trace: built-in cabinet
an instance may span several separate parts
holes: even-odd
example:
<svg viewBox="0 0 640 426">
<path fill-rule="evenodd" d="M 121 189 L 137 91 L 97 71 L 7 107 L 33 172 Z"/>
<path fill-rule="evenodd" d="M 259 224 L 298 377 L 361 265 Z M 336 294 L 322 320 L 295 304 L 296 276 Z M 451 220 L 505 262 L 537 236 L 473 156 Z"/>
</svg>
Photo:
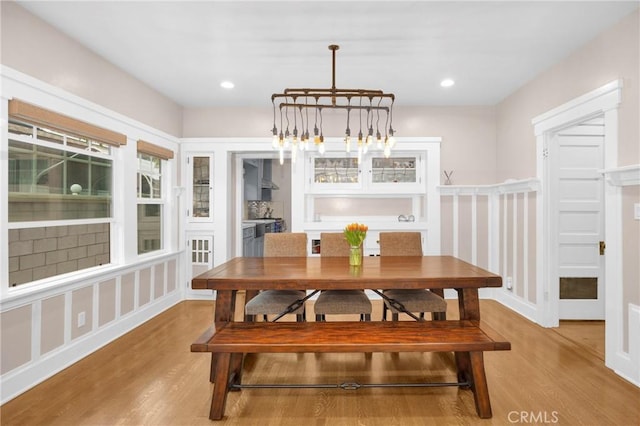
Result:
<svg viewBox="0 0 640 426">
<path fill-rule="evenodd" d="M 407 139 L 398 144 L 388 159 L 379 151 L 369 152 L 358 161 L 356 153 L 345 153 L 339 144 L 337 150 L 328 151 L 323 155 L 316 152 L 306 152 L 303 165 L 296 170 L 304 173 L 304 184 L 299 186 L 304 190 L 303 203 L 304 208 L 298 211 L 298 217 L 302 219 L 302 226 L 293 226 L 294 231 L 307 232 L 309 255 L 318 255 L 322 250 L 319 239 L 322 232 L 341 232 L 348 223 L 357 222 L 365 224 L 370 228 L 363 247 L 365 255 L 372 256 L 379 255 L 379 232 L 403 231 L 420 232 L 422 236 L 424 254 L 440 254 L 440 203 L 437 188 L 440 182 L 440 138 L 422 138 L 414 140 Z"/>
<path fill-rule="evenodd" d="M 192 155 L 187 157 L 188 179 L 188 196 L 189 204 L 187 208 L 187 214 L 188 220 L 195 222 L 209 222 L 213 220 L 213 157 L 210 155 Z"/>
<path fill-rule="evenodd" d="M 213 236 L 192 235 L 188 235 L 187 243 L 190 255 L 191 271 L 191 278 L 205 272 L 213 267 Z"/>
<path fill-rule="evenodd" d="M 186 188 L 186 244 L 188 264 L 186 273 L 191 275 L 188 280 L 212 268 L 214 264 L 214 240 L 212 226 L 214 219 L 214 205 L 213 201 L 214 189 L 214 157 L 212 153 L 193 153 L 185 157 L 184 181 Z M 187 292 L 192 297 L 203 297 L 204 293 L 193 290 L 189 286 Z"/>
<path fill-rule="evenodd" d="M 326 155 L 310 154 L 305 165 L 306 189 L 308 193 L 347 193 L 355 191 L 359 194 L 368 193 L 415 193 L 424 191 L 424 157 L 427 153 L 411 153 L 401 152 L 386 159 L 382 154 L 367 156 L 359 163 L 357 157 L 350 157 L 343 154 L 330 154 Z"/>
</svg>

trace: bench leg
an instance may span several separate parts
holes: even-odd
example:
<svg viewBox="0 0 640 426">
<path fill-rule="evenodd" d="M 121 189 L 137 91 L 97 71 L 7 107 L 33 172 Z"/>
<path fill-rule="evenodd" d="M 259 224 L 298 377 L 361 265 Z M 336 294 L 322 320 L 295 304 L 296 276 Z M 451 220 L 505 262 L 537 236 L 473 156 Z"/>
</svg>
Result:
<svg viewBox="0 0 640 426">
<path fill-rule="evenodd" d="M 217 360 L 217 354 L 212 352 L 211 355 L 210 372 L 210 376 L 209 381 L 214 384 L 215 379 Z"/>
<path fill-rule="evenodd" d="M 483 356 L 483 352 L 479 351 L 477 352 L 470 352 L 470 356 L 473 379 L 473 383 L 472 388 L 474 395 L 477 413 L 480 418 L 492 418 L 492 413 L 490 400 L 484 367 Z"/>
<path fill-rule="evenodd" d="M 458 380 L 462 382 L 466 381 L 470 383 L 470 387 L 474 395 L 474 399 L 477 413 L 480 418 L 492 418 L 492 413 L 488 389 L 484 367 L 483 356 L 482 350 L 477 352 L 456 352 L 455 357 L 458 370 Z"/>
<path fill-rule="evenodd" d="M 209 418 L 212 420 L 221 420 L 223 417 L 225 408 L 229 382 L 231 353 L 216 353 L 216 366 L 214 387 Z"/>
<path fill-rule="evenodd" d="M 468 352 L 455 352 L 455 359 L 457 370 L 457 376 L 458 382 L 467 382 L 472 383 L 472 378 L 470 368 L 470 358 Z M 470 384 L 469 386 L 461 386 L 461 388 L 466 389 L 472 388 Z"/>
<path fill-rule="evenodd" d="M 231 357 L 230 365 L 231 377 L 231 384 L 236 385 L 240 385 L 242 382 L 242 371 L 244 355 L 243 353 L 233 353 Z M 239 391 L 239 388 L 230 389 L 234 391 Z"/>
</svg>

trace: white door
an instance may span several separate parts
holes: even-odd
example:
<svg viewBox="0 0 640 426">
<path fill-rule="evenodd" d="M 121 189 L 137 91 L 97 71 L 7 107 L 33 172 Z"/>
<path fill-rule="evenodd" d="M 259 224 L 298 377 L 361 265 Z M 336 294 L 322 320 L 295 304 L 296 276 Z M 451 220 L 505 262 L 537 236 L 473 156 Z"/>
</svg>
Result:
<svg viewBox="0 0 640 426">
<path fill-rule="evenodd" d="M 559 319 L 604 319 L 604 257 L 601 253 L 601 242 L 604 242 L 604 179 L 600 171 L 604 166 L 604 122 L 602 118 L 597 118 L 558 132 L 554 137 L 549 147 L 549 153 L 552 163 L 552 186 L 553 198 L 557 207 L 554 219 L 557 231 L 557 276 L 559 287 Z"/>
</svg>

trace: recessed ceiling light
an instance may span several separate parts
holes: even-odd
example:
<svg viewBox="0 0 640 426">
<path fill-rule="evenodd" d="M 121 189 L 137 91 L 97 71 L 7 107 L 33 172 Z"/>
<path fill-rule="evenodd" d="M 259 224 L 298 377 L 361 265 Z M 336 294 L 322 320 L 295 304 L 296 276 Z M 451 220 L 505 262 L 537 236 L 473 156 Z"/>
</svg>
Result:
<svg viewBox="0 0 640 426">
<path fill-rule="evenodd" d="M 231 89 L 235 87 L 234 83 L 233 83 L 229 81 L 224 81 L 220 83 L 220 85 L 221 87 L 227 89 Z"/>
<path fill-rule="evenodd" d="M 440 84 L 443 87 L 450 87 L 454 85 L 455 83 L 455 81 L 451 79 L 447 78 L 447 79 L 442 80 Z"/>
</svg>

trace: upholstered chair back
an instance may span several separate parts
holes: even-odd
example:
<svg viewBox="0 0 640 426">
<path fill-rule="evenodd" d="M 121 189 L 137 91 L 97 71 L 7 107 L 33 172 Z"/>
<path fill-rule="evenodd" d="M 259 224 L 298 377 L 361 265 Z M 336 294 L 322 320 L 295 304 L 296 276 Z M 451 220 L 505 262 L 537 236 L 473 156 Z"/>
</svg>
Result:
<svg viewBox="0 0 640 426">
<path fill-rule="evenodd" d="M 349 257 L 350 247 L 343 233 L 321 233 L 320 236 L 321 243 L 320 244 L 321 252 L 320 250 L 321 257 Z"/>
<path fill-rule="evenodd" d="M 306 233 L 266 233 L 264 236 L 264 257 L 307 257 L 307 237 Z"/>
<path fill-rule="evenodd" d="M 420 232 L 382 232 L 379 234 L 380 252 L 380 256 L 423 256 Z"/>
</svg>

